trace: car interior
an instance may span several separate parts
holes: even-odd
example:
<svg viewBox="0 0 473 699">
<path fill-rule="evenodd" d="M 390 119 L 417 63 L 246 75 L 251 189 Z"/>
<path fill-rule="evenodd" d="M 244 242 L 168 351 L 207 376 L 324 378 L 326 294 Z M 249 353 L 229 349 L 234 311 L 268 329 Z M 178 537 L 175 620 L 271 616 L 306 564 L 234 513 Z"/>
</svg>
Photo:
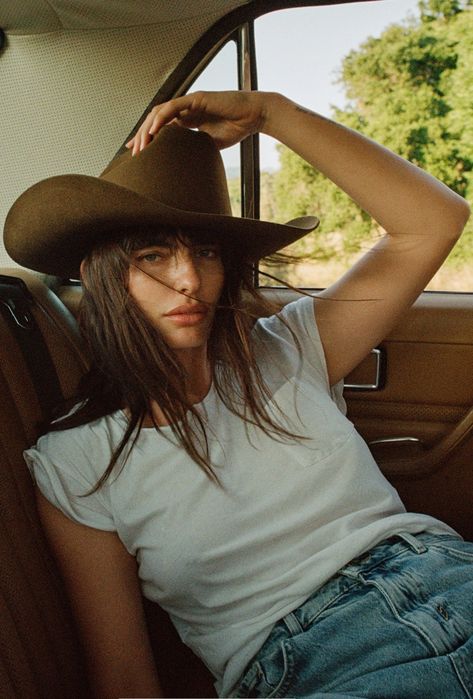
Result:
<svg viewBox="0 0 473 699">
<path fill-rule="evenodd" d="M 20 4 L 0 0 L 0 86 L 3 107 L 0 111 L 3 172 L 0 193 L 0 209 L 3 219 L 15 198 L 28 186 L 45 177 L 64 172 L 99 173 L 131 137 L 152 105 L 185 92 L 226 41 L 236 42 L 239 89 L 257 88 L 253 23 L 257 17 L 285 7 L 348 4 L 336 1 L 298 2 L 267 0 L 207 0 L 183 1 L 140 0 L 105 3 L 100 0 L 24 0 Z M 0 408 L 0 695 L 6 699 L 54 699 L 90 696 L 79 639 L 61 581 L 36 513 L 33 484 L 21 453 L 35 442 L 41 425 L 57 401 L 72 395 L 89 362 L 76 322 L 81 293 L 79 281 L 55 278 L 20 268 L 0 250 L 0 382 L 3 398 Z M 344 381 L 349 417 L 369 444 L 383 472 L 396 487 L 408 509 L 431 514 L 448 523 L 465 538 L 473 541 L 473 294 L 426 291 L 384 341 Z M 166 697 L 216 696 L 209 672 L 177 636 L 166 614 L 157 605 L 143 599 L 158 671 Z M 258 216 L 257 136 L 241 144 L 242 212 L 244 216 Z M 295 291 L 267 289 L 283 304 L 295 297 Z"/>
</svg>

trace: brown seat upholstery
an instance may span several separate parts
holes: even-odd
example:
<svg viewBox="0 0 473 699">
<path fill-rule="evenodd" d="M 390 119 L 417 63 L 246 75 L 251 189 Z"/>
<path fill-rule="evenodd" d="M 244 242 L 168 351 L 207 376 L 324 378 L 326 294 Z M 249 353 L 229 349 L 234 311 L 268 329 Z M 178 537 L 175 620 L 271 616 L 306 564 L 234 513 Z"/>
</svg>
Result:
<svg viewBox="0 0 473 699">
<path fill-rule="evenodd" d="M 39 421 L 43 418 L 40 399 L 10 324 L 2 312 L 0 319 L 0 452 L 0 695 L 5 699 L 84 697 L 88 695 L 80 650 L 69 608 L 36 514 L 32 482 L 22 457 L 22 451 L 35 440 Z M 32 314 L 43 334 L 54 362 L 61 387 L 66 394 L 72 390 L 85 366 L 80 350 L 79 339 L 70 318 L 61 311 L 46 289 L 32 276 L 30 280 L 36 301 L 30 304 Z"/>
<path fill-rule="evenodd" d="M 0 298 L 0 388 L 2 399 L 0 406 L 0 696 L 4 699 L 60 699 L 91 696 L 87 684 L 79 641 L 60 577 L 43 535 L 36 511 L 32 481 L 22 457 L 22 451 L 36 441 L 39 423 L 44 419 L 44 397 L 37 383 L 44 383 L 44 377 L 40 372 L 48 367 L 36 367 L 36 379 L 21 344 L 11 311 Z M 44 341 L 43 360 L 57 376 L 49 376 L 64 396 L 71 396 L 87 364 L 75 320 L 58 298 L 35 275 L 19 270 L 2 270 L 0 274 L 18 277 L 25 281 L 31 294 L 28 306 Z M 167 617 L 158 606 L 145 601 L 151 637 L 156 650 L 158 669 L 166 696 L 215 696 L 210 675 L 195 657 L 179 640 Z"/>
</svg>

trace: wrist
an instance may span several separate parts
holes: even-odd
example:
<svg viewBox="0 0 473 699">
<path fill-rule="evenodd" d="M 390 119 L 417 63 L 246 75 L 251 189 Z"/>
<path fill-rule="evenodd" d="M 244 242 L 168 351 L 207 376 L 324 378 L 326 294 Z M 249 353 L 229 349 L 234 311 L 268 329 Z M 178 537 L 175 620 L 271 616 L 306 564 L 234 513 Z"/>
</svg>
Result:
<svg viewBox="0 0 473 699">
<path fill-rule="evenodd" d="M 265 97 L 262 112 L 262 119 L 261 126 L 259 130 L 262 134 L 268 135 L 280 140 L 279 136 L 280 130 L 284 128 L 284 124 L 287 124 L 287 120 L 290 112 L 294 109 L 294 103 L 282 94 L 274 92 L 265 93 Z"/>
</svg>

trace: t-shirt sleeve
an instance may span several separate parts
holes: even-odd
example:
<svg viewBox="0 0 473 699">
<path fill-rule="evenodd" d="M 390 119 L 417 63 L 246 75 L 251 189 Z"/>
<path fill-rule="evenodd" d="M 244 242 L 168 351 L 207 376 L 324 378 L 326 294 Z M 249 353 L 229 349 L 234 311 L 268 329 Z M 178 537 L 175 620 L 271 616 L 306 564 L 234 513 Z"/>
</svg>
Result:
<svg viewBox="0 0 473 699">
<path fill-rule="evenodd" d="M 320 337 L 314 313 L 314 302 L 312 297 L 304 296 L 286 305 L 278 314 L 265 318 L 260 319 L 255 326 L 255 336 L 259 350 L 265 362 L 279 368 L 288 376 L 297 376 L 301 371 L 308 375 L 323 390 L 329 393 L 339 409 L 346 414 L 346 404 L 343 397 L 343 380 L 330 387 L 324 350 Z"/>
<path fill-rule="evenodd" d="M 24 452 L 24 457 L 34 482 L 47 500 L 75 522 L 103 530 L 112 531 L 116 530 L 112 514 L 107 485 L 90 495 L 83 495 L 92 489 L 99 477 L 94 472 L 94 467 L 87 455 L 86 448 L 79 448 L 76 439 L 67 437 L 75 430 L 68 430 L 61 432 L 53 432 L 41 437 L 36 445 Z"/>
</svg>

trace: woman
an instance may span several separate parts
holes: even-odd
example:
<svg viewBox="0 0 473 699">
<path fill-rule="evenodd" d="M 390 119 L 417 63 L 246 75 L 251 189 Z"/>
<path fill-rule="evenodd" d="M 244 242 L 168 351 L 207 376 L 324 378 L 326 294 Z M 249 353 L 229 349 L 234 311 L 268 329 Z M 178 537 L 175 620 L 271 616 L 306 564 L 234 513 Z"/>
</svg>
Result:
<svg viewBox="0 0 473 699">
<path fill-rule="evenodd" d="M 65 579 L 87 651 L 91 678 L 97 697 L 161 696 L 145 629 L 139 593 L 159 602 L 170 614 L 180 634 L 215 674 L 220 696 L 401 697 L 461 697 L 473 695 L 473 549 L 446 525 L 425 515 L 406 513 L 397 495 L 378 470 L 365 444 L 344 416 L 339 382 L 387 333 L 423 289 L 457 240 L 469 213 L 465 202 L 434 178 L 362 136 L 302 108 L 277 93 L 192 93 L 154 108 L 128 146 L 131 152 L 98 179 L 67 175 L 40 183 L 20 197 L 6 222 L 6 247 L 20 263 L 49 272 L 75 273 L 80 263 L 85 292 L 84 330 L 92 350 L 94 369 L 69 413 L 25 455 L 37 484 L 39 512 Z M 280 225 L 231 218 L 227 197 L 213 176 L 222 169 L 214 148 L 230 146 L 256 131 L 275 137 L 333 180 L 388 232 L 343 278 L 316 298 L 305 297 L 253 326 L 241 300 L 245 289 L 260 303 L 248 273 L 248 263 L 278 250 L 317 225 L 313 218 Z M 212 139 L 178 127 L 197 127 Z"/>
</svg>

